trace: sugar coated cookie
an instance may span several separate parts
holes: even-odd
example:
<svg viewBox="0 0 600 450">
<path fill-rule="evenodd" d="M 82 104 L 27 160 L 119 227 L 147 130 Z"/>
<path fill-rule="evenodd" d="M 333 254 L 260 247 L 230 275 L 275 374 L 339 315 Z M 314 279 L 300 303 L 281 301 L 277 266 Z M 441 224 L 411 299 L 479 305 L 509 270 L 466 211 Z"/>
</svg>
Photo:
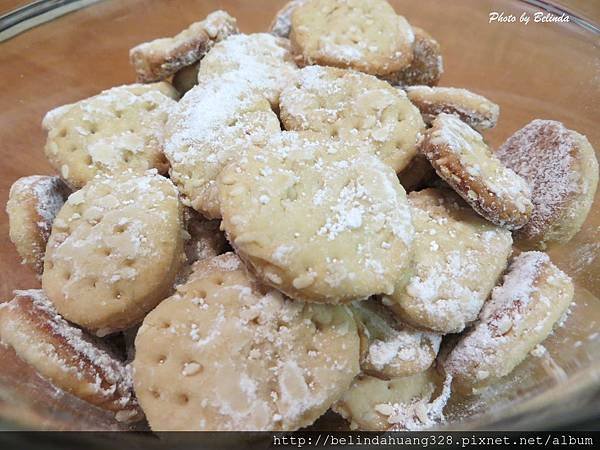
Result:
<svg viewBox="0 0 600 450">
<path fill-rule="evenodd" d="M 526 247 L 543 249 L 553 243 L 559 244 L 569 241 L 580 229 L 592 205 L 598 182 L 599 173 L 598 164 L 594 150 L 585 136 L 566 128 L 559 122 L 547 120 L 534 120 L 509 138 L 496 152 L 496 156 L 507 166 L 524 178 L 532 187 L 533 212 L 529 221 L 517 234 L 518 244 Z"/>
<path fill-rule="evenodd" d="M 293 82 L 297 68 L 291 53 L 289 41 L 266 33 L 242 34 L 232 36 L 226 40 L 214 46 L 202 61 L 199 69 L 198 76 L 199 81 L 220 78 L 225 74 L 241 83 L 245 81 L 254 92 L 264 95 L 275 108 L 279 101 L 279 96 L 284 87 Z"/>
<path fill-rule="evenodd" d="M 268 101 L 245 83 L 233 78 L 225 76 L 220 79 L 216 78 L 202 82 L 187 93 L 174 110 L 167 123 L 165 153 L 171 164 L 171 178 L 180 191 L 183 203 L 202 213 L 206 217 L 211 219 L 220 218 L 219 202 L 216 179 L 223 167 L 240 156 L 251 145 L 264 143 L 270 135 L 279 133 L 281 129 L 277 115 L 272 111 Z"/>
<path fill-rule="evenodd" d="M 229 253 L 196 263 L 194 272 L 186 284 L 179 287 L 176 294 L 163 302 L 146 317 L 135 341 L 134 379 L 136 393 L 153 430 L 218 430 L 223 431 L 294 430 L 312 423 L 342 395 L 359 371 L 359 341 L 355 323 L 348 309 L 342 306 L 304 304 L 284 298 L 278 291 L 265 288 L 248 275 L 236 255 Z"/>
<path fill-rule="evenodd" d="M 471 127 L 479 131 L 492 128 L 496 125 L 499 114 L 499 106 L 485 97 L 464 89 L 448 87 L 434 87 L 419 85 L 421 86 L 407 86 L 405 89 L 410 100 L 420 111 L 426 123 L 430 126 L 435 118 L 441 113 L 451 114 L 456 116 Z"/>
<path fill-rule="evenodd" d="M 424 372 L 406 377 L 383 380 L 366 375 L 361 375 L 355 380 L 350 388 L 332 408 L 350 422 L 350 428 L 368 431 L 398 431 L 403 430 L 416 431 L 432 427 L 444 420 L 443 410 L 451 394 L 451 377 L 444 379 L 432 368 Z"/>
<path fill-rule="evenodd" d="M 46 245 L 51 232 L 52 224 L 56 215 L 64 203 L 70 191 L 66 185 L 59 177 L 47 176 L 29 176 L 18 179 L 11 187 L 7 204 L 7 212 L 9 219 L 9 235 L 24 263 L 33 267 L 36 273 L 42 275 Z"/>
<path fill-rule="evenodd" d="M 226 168 L 218 179 L 224 228 L 232 245 L 251 268 L 264 282 L 299 300 L 334 303 L 363 299 L 377 293 L 390 293 L 410 262 L 413 233 L 410 210 L 405 194 L 394 172 L 362 144 L 333 140 L 324 136 L 284 132 L 271 139 L 266 147 L 249 149 L 246 157 Z"/>
<path fill-rule="evenodd" d="M 289 38 L 291 30 L 291 23 L 293 11 L 299 6 L 308 1 L 309 0 L 290 0 L 278 11 L 273 19 L 269 28 L 271 34 L 284 38 Z"/>
<path fill-rule="evenodd" d="M 397 15 L 392 7 L 384 0 L 311 0 L 299 6 L 293 11 L 290 38 L 297 63 L 304 65 L 315 64 L 353 69 L 374 75 L 386 75 L 408 66 L 412 62 L 414 35 L 412 28 L 404 17 Z"/>
<path fill-rule="evenodd" d="M 545 253 L 537 252 L 525 252 L 514 258 L 500 286 L 494 288 L 490 299 L 481 311 L 480 320 L 466 335 L 461 338 L 445 360 L 444 369 L 453 376 L 455 386 L 464 392 L 492 383 L 511 372 L 539 344 L 551 333 L 554 325 L 565 313 L 573 299 L 574 289 L 570 278 L 556 267 Z"/>
<path fill-rule="evenodd" d="M 381 77 L 395 85 L 405 86 L 416 85 L 436 86 L 441 78 L 444 70 L 440 44 L 430 35 L 424 30 L 418 27 L 413 26 L 412 29 L 414 33 L 413 54 L 413 59 L 410 65 L 397 72 Z"/>
<path fill-rule="evenodd" d="M 342 140 L 357 139 L 366 141 L 374 148 L 378 157 L 397 172 L 403 169 L 416 154 L 417 146 L 425 129 L 425 125 L 417 108 L 413 106 L 403 92 L 372 76 L 358 72 L 328 67 L 310 66 L 301 70 L 296 81 L 282 92 L 280 106 L 280 117 L 286 129 L 298 131 L 308 130 L 323 133 Z"/>
<path fill-rule="evenodd" d="M 118 173 L 128 169 L 139 171 L 155 168 L 164 174 L 169 168 L 163 153 L 164 139 L 164 125 L 171 110 L 175 106 L 178 95 L 174 88 L 167 82 L 147 85 L 134 84 L 112 88 L 92 97 L 49 112 L 43 120 L 43 127 L 48 133 L 45 149 L 46 156 L 54 167 L 68 183 L 75 187 L 81 187 L 96 175 Z"/>
<path fill-rule="evenodd" d="M 384 303 L 404 320 L 418 327 L 429 329 L 442 333 L 458 333 L 476 319 L 483 304 L 505 268 L 512 249 L 512 239 L 509 231 L 491 224 L 479 216 L 457 196 L 452 191 L 429 188 L 422 191 L 410 193 L 408 197 L 412 210 L 413 222 L 415 229 L 413 273 L 407 284 L 396 289 L 393 295 L 384 298 Z"/>
<path fill-rule="evenodd" d="M 99 342 L 66 321 L 58 314 L 42 290 L 15 291 L 15 296 L 12 301 L 0 304 L 0 342 L 13 348 L 18 356 L 33 367 L 56 386 L 100 408 L 115 412 L 117 420 L 127 422 L 138 420 L 143 416 L 133 392 L 133 384 L 130 369 Z"/>
<path fill-rule="evenodd" d="M 491 222 L 512 230 L 522 228 L 529 220 L 533 209 L 531 188 L 526 180 L 504 165 L 491 151 L 479 133 L 453 115 L 442 113 L 433 121 L 432 126 L 427 132 L 420 148 L 421 152 L 425 155 L 441 178 L 445 181 L 480 214 Z"/>
<path fill-rule="evenodd" d="M 178 92 L 182 96 L 194 87 L 199 82 L 197 81 L 199 68 L 199 63 L 197 63 L 192 65 L 184 67 L 178 71 L 173 77 L 173 85 Z"/>
<path fill-rule="evenodd" d="M 358 323 L 361 340 L 361 371 L 378 378 L 388 379 L 412 375 L 424 371 L 432 365 L 438 352 L 441 340 L 441 335 L 435 333 L 419 331 L 395 319 L 392 312 L 375 299 L 351 303 L 350 307 Z"/>
<path fill-rule="evenodd" d="M 119 176 L 97 177 L 80 190 L 72 194 L 56 217 L 47 248 L 42 283 L 45 291 L 63 317 L 101 336 L 116 331 L 125 329 L 141 321 L 145 314 L 170 293 L 175 276 L 183 261 L 183 242 L 182 213 L 175 186 L 167 179 L 151 171 L 144 175 L 125 173 Z"/>
<path fill-rule="evenodd" d="M 174 74 L 185 67 L 193 64 L 202 58 L 213 46 L 217 42 L 239 32 L 236 19 L 232 17 L 223 11 L 219 10 L 208 15 L 204 20 L 193 23 L 186 29 L 173 37 L 163 38 L 140 44 L 130 50 L 129 57 L 137 75 L 138 81 L 143 82 L 150 82 L 163 80 Z"/>
</svg>

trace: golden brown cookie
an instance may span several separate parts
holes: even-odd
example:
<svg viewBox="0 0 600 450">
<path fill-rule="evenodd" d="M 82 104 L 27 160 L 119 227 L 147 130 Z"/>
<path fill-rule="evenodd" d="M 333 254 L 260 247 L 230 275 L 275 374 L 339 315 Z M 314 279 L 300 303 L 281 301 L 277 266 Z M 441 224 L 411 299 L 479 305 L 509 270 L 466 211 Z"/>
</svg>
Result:
<svg viewBox="0 0 600 450">
<path fill-rule="evenodd" d="M 238 431 L 280 430 L 291 431 L 311 424 L 331 406 L 349 386 L 359 369 L 359 341 L 355 323 L 347 308 L 340 306 L 305 304 L 284 298 L 278 291 L 265 288 L 246 272 L 236 254 L 229 253 L 196 263 L 187 284 L 179 287 L 176 294 L 163 302 L 147 316 L 137 335 L 134 379 L 136 393 L 153 430 Z"/>
<path fill-rule="evenodd" d="M 481 215 L 493 223 L 514 230 L 523 227 L 529 220 L 532 212 L 531 189 L 526 180 L 505 166 L 491 151 L 479 133 L 453 115 L 442 113 L 436 117 L 426 134 L 420 148 L 421 153 L 425 155 L 435 169 L 438 175 Z"/>
<path fill-rule="evenodd" d="M 552 244 L 566 243 L 580 230 L 592 205 L 598 182 L 599 173 L 598 164 L 594 150 L 585 136 L 566 128 L 559 122 L 539 119 L 533 121 L 510 137 L 496 152 L 496 156 L 508 167 L 524 178 L 531 185 L 533 209 L 530 220 L 516 235 L 519 244 L 526 247 L 543 249 Z"/>
<path fill-rule="evenodd" d="M 409 99 L 420 111 L 425 121 L 429 126 L 440 113 L 453 114 L 473 128 L 479 131 L 495 127 L 499 114 L 499 106 L 486 98 L 465 89 L 446 87 L 414 86 L 409 86 L 405 88 Z"/>
<path fill-rule="evenodd" d="M 118 174 L 129 169 L 141 172 L 155 167 L 161 173 L 167 173 L 168 163 L 164 155 L 164 125 L 172 109 L 177 103 L 178 94 L 170 84 L 162 82 L 148 85 L 135 84 L 115 87 L 89 98 L 70 105 L 62 106 L 47 113 L 42 124 L 48 134 L 45 149 L 46 155 L 52 165 L 70 185 L 80 188 L 97 174 Z"/>
<path fill-rule="evenodd" d="M 373 75 L 386 75 L 400 70 L 412 63 L 414 35 L 413 30 L 404 17 L 397 15 L 392 7 L 384 0 L 312 0 L 299 6 L 293 11 L 290 38 L 294 54 L 299 65 L 310 65 L 314 64 L 344 68 L 350 68 Z"/>
<path fill-rule="evenodd" d="M 556 267 L 545 253 L 537 252 L 525 252 L 514 258 L 500 286 L 494 288 L 490 299 L 485 305 L 481 312 L 479 321 L 466 335 L 461 338 L 445 360 L 444 369 L 453 376 L 455 386 L 461 391 L 467 393 L 486 385 L 492 384 L 500 378 L 509 374 L 539 344 L 551 333 L 554 325 L 566 312 L 573 298 L 574 288 L 570 278 Z"/>
<path fill-rule="evenodd" d="M 66 321 L 57 312 L 42 290 L 16 291 L 13 301 L 0 304 L 0 342 L 13 348 L 16 354 L 59 388 L 76 396 L 100 408 L 114 412 L 117 420 L 125 422 L 140 420 L 143 416 L 134 394 L 130 367 L 119 360 L 100 342 Z"/>
<path fill-rule="evenodd" d="M 440 44 L 430 35 L 424 30 L 418 27 L 412 26 L 415 38 L 413 45 L 413 59 L 410 65 L 399 71 L 383 77 L 381 77 L 392 84 L 402 86 L 419 85 L 436 86 L 438 83 L 444 71 Z"/>
<path fill-rule="evenodd" d="M 55 216 L 63 205 L 70 192 L 69 188 L 59 177 L 45 176 L 28 176 L 16 180 L 11 187 L 7 204 L 7 212 L 9 219 L 9 229 L 10 239 L 14 244 L 24 264 L 29 264 L 40 276 L 43 270 L 44 258 L 47 243 Z"/>
<path fill-rule="evenodd" d="M 469 324 L 477 319 L 480 309 L 505 268 L 512 249 L 512 239 L 509 231 L 490 223 L 479 216 L 452 191 L 431 188 L 416 192 L 411 192 L 408 197 L 412 212 L 413 224 L 417 233 L 413 244 L 414 255 L 412 269 L 407 282 L 400 284 L 392 295 L 384 297 L 384 304 L 392 309 L 402 320 L 420 328 L 433 330 L 443 334 L 460 332 Z"/>
<path fill-rule="evenodd" d="M 140 44 L 130 50 L 129 55 L 130 61 L 136 72 L 138 81 L 147 83 L 166 79 L 180 70 L 197 62 L 218 42 L 225 39 L 229 36 L 239 32 L 236 19 L 230 16 L 224 11 L 219 10 L 208 15 L 204 20 L 193 23 L 186 29 L 173 37 L 163 38 Z"/>
<path fill-rule="evenodd" d="M 412 105 L 403 91 L 393 88 L 387 83 L 372 76 L 358 72 L 330 67 L 310 66 L 299 71 L 296 82 L 288 86 L 281 94 L 280 117 L 286 130 L 319 132 L 343 140 L 362 140 L 374 148 L 377 156 L 397 172 L 403 169 L 415 155 L 425 127 L 418 109 Z"/>
<path fill-rule="evenodd" d="M 371 299 L 361 302 L 354 302 L 349 305 L 359 326 L 359 334 L 361 338 L 361 372 L 379 378 L 388 379 L 413 375 L 424 371 L 430 367 L 434 361 L 438 352 L 441 340 L 441 335 L 435 333 L 420 331 L 397 320 L 392 312 L 377 300 Z"/>
<path fill-rule="evenodd" d="M 42 281 L 43 288 L 62 316 L 100 336 L 126 329 L 141 321 L 144 316 L 171 292 L 176 275 L 184 260 L 183 241 L 182 209 L 175 186 L 167 179 L 150 170 L 144 176 L 127 173 L 111 177 L 98 177 L 71 195 L 56 217 L 47 248 Z"/>
<path fill-rule="evenodd" d="M 218 179 L 224 228 L 233 247 L 256 275 L 264 282 L 298 300 L 327 303 L 340 303 L 363 299 L 375 294 L 392 292 L 396 282 L 410 264 L 413 233 L 410 210 L 403 190 L 394 171 L 382 162 L 361 142 L 334 140 L 326 136 L 294 132 L 283 132 L 269 140 L 267 146 L 250 148 L 245 157 L 225 168 Z"/>
</svg>

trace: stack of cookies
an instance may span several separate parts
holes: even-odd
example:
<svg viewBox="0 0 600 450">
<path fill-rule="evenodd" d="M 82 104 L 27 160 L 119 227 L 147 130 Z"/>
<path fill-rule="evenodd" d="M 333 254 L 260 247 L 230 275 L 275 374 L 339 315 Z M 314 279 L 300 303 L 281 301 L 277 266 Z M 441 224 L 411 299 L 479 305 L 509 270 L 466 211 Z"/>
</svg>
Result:
<svg viewBox="0 0 600 450">
<path fill-rule="evenodd" d="M 542 250 L 568 241 L 579 231 L 590 209 L 598 180 L 598 164 L 588 139 L 552 120 L 535 120 L 509 138 L 498 150 L 491 149 L 481 133 L 497 124 L 500 108 L 490 100 L 461 88 L 437 87 L 443 68 L 440 44 L 425 31 L 413 26 L 384 0 L 292 0 L 276 15 L 269 33 L 240 34 L 234 18 L 218 10 L 174 36 L 138 45 L 129 52 L 139 83 L 111 88 L 91 98 L 53 109 L 42 120 L 48 135 L 45 153 L 59 175 L 26 177 L 14 182 L 9 199 L 10 235 L 22 258 L 41 276 L 42 290 L 17 291 L 13 300 L 0 305 L 0 339 L 58 387 L 114 414 L 118 421 L 147 420 L 152 430 L 294 430 L 311 425 L 330 408 L 348 420 L 352 430 L 414 430 L 432 427 L 444 421 L 444 408 L 451 395 L 471 396 L 510 373 L 563 321 L 573 299 L 573 283 Z M 128 358 L 116 357 L 105 337 L 123 333 Z"/>
</svg>

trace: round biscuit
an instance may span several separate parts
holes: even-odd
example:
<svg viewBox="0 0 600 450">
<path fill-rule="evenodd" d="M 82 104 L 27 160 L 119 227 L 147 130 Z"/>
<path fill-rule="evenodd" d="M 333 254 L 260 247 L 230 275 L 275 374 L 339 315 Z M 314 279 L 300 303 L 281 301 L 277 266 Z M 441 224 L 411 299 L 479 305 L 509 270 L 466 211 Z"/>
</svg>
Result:
<svg viewBox="0 0 600 450">
<path fill-rule="evenodd" d="M 59 388 L 76 396 L 100 408 L 114 412 L 118 421 L 129 422 L 140 420 L 143 416 L 134 394 L 130 368 L 114 356 L 103 343 L 89 336 L 65 320 L 59 315 L 42 290 L 15 291 L 14 300 L 0 304 L 0 339 L 2 343 L 13 348 L 16 354 Z"/>
<path fill-rule="evenodd" d="M 393 294 L 383 299 L 385 305 L 391 308 L 400 318 L 416 327 L 433 330 L 443 334 L 460 332 L 470 323 L 476 320 L 482 306 L 506 266 L 512 250 L 512 239 L 509 231 L 491 224 L 479 216 L 451 191 L 431 188 L 409 194 L 408 199 L 412 209 L 413 222 L 415 229 L 413 272 L 405 285 L 400 285 Z"/>
<path fill-rule="evenodd" d="M 117 174 L 129 169 L 141 172 L 155 167 L 161 173 L 167 173 L 168 163 L 163 153 L 164 141 L 164 125 L 179 96 L 174 88 L 166 82 L 146 85 L 136 84 L 114 87 L 97 95 L 70 105 L 63 106 L 49 112 L 45 117 L 42 124 L 48 134 L 45 149 L 46 156 L 51 164 L 69 184 L 77 188 L 81 187 L 98 174 Z"/>
<path fill-rule="evenodd" d="M 242 263 L 234 253 L 228 253 L 195 264 L 193 273 L 186 284 L 179 287 L 176 294 L 163 302 L 146 317 L 135 341 L 134 380 L 136 393 L 153 430 L 238 431 L 282 430 L 291 431 L 311 424 L 329 408 L 349 386 L 359 370 L 359 341 L 355 323 L 350 312 L 343 306 L 305 304 L 285 298 L 278 291 L 263 287 L 244 270 Z"/>
<path fill-rule="evenodd" d="M 496 155 L 503 163 L 525 179 L 531 185 L 533 208 L 530 221 L 516 233 L 517 244 L 524 247 L 544 249 L 552 244 L 566 243 L 580 230 L 592 206 L 598 183 L 599 175 L 598 162 L 593 148 L 585 136 L 566 128 L 559 122 L 539 119 L 533 121 L 514 134 L 496 151 Z"/>
<path fill-rule="evenodd" d="M 386 82 L 364 73 L 329 67 L 311 66 L 301 70 L 295 82 L 282 92 L 280 106 L 280 118 L 286 130 L 320 132 L 342 140 L 353 139 L 363 140 L 373 147 L 378 157 L 398 172 L 408 165 L 417 152 L 417 146 L 425 129 L 425 125 L 418 110 L 408 99 L 403 91 L 393 88 Z"/>
<path fill-rule="evenodd" d="M 264 282 L 299 300 L 332 303 L 339 303 L 363 299 L 375 294 L 392 292 L 396 283 L 410 263 L 413 234 L 410 211 L 405 194 L 393 170 L 380 161 L 363 143 L 345 142 L 314 134 L 283 132 L 271 139 L 265 147 L 253 147 L 246 156 L 224 170 L 218 180 L 223 220 L 222 225 L 232 245 L 256 275 Z"/>
<path fill-rule="evenodd" d="M 425 155 L 441 178 L 453 188 L 473 209 L 492 223 L 513 230 L 521 228 L 529 221 L 532 212 L 531 189 L 526 180 L 504 165 L 491 151 L 479 133 L 453 115 L 442 113 L 433 121 L 432 126 L 426 133 L 420 148 L 421 153 Z"/>
<path fill-rule="evenodd" d="M 24 263 L 30 265 L 40 276 L 43 271 L 44 257 L 47 243 L 55 217 L 71 191 L 59 177 L 47 176 L 29 176 L 21 178 L 14 182 L 10 189 L 6 210 L 9 218 L 9 235 Z"/>
<path fill-rule="evenodd" d="M 555 324 L 566 312 L 573 299 L 574 289 L 570 278 L 556 267 L 545 253 L 537 252 L 525 252 L 514 258 L 510 265 L 501 285 L 493 290 L 490 298 L 482 309 L 479 322 L 465 335 L 461 337 L 456 345 L 446 358 L 443 364 L 445 371 L 453 376 L 453 385 L 460 391 L 467 394 L 484 386 L 495 383 L 502 377 L 507 375 L 527 357 L 529 353 L 551 333 Z"/>
<path fill-rule="evenodd" d="M 280 124 L 268 101 L 246 84 L 229 75 L 202 82 L 187 93 L 172 112 L 167 123 L 165 153 L 171 165 L 170 175 L 172 180 L 178 187 L 184 204 L 193 208 L 210 219 L 220 218 L 219 202 L 216 179 L 223 167 L 241 156 L 248 146 L 265 142 L 269 136 L 280 132 Z"/>
<path fill-rule="evenodd" d="M 47 247 L 42 282 L 44 290 L 63 317 L 101 336 L 133 326 L 170 293 L 176 274 L 184 259 L 183 248 L 182 209 L 175 186 L 167 179 L 151 171 L 143 175 L 127 173 L 116 176 L 96 177 L 80 190 L 71 195 L 56 217 Z"/>
<path fill-rule="evenodd" d="M 299 65 L 310 65 L 314 64 L 353 69 L 373 75 L 387 75 L 410 65 L 413 57 L 414 32 L 404 17 L 398 15 L 386 0 L 312 0 L 299 6 L 293 11 L 290 38 L 294 54 Z"/>
</svg>

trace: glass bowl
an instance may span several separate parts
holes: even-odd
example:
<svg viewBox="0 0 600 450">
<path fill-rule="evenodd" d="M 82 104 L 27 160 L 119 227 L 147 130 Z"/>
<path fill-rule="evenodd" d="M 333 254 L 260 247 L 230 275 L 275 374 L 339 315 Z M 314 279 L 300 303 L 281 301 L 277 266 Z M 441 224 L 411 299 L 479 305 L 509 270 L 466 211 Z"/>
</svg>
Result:
<svg viewBox="0 0 600 450">
<path fill-rule="evenodd" d="M 82 99 L 112 86 L 134 82 L 134 73 L 128 62 L 128 50 L 136 44 L 159 37 L 172 35 L 215 9 L 224 9 L 237 18 L 242 32 L 266 31 L 275 12 L 283 5 L 284 1 L 202 0 L 155 0 L 107 1 L 81 0 L 73 2 L 40 2 L 48 8 L 24 10 L 0 22 L 9 28 L 0 31 L 0 39 L 18 31 L 22 32 L 0 43 L 0 150 L 3 161 L 0 167 L 0 197 L 6 201 L 11 183 L 21 176 L 54 173 L 43 156 L 45 136 L 40 125 L 44 113 L 53 107 Z M 502 108 L 498 126 L 485 135 L 491 146 L 498 146 L 511 134 L 534 118 L 555 119 L 586 135 L 594 147 L 600 150 L 600 48 L 600 34 L 592 19 L 600 17 L 598 2 L 565 1 L 573 11 L 581 10 L 586 19 L 572 14 L 568 23 L 533 23 L 534 13 L 551 9 L 560 15 L 562 10 L 555 2 L 503 0 L 404 0 L 390 3 L 413 24 L 430 32 L 442 45 L 445 67 L 441 85 L 467 88 L 493 99 Z M 600 230 L 600 195 L 581 232 L 568 244 L 549 250 L 552 260 L 573 278 L 576 285 L 576 300 L 565 326 L 558 328 L 544 344 L 550 356 L 540 358 L 531 356 L 498 385 L 471 399 L 455 397 L 446 409 L 449 429 L 525 429 L 598 425 L 600 416 Z M 0 426 L 5 429 L 125 430 L 104 413 L 71 396 L 58 391 L 17 358 L 11 350 L 0 347 Z M 14 289 L 37 288 L 40 283 L 30 270 L 22 265 L 8 237 L 8 220 L 4 211 L 0 219 L 0 299 L 9 300 Z M 343 421 L 330 413 L 319 420 L 313 429 L 341 429 Z M 491 11 L 516 16 L 517 23 L 488 23 Z M 524 12 L 533 19 L 527 24 L 517 21 Z M 66 4 L 62 10 L 53 10 L 48 4 Z"/>
</svg>

